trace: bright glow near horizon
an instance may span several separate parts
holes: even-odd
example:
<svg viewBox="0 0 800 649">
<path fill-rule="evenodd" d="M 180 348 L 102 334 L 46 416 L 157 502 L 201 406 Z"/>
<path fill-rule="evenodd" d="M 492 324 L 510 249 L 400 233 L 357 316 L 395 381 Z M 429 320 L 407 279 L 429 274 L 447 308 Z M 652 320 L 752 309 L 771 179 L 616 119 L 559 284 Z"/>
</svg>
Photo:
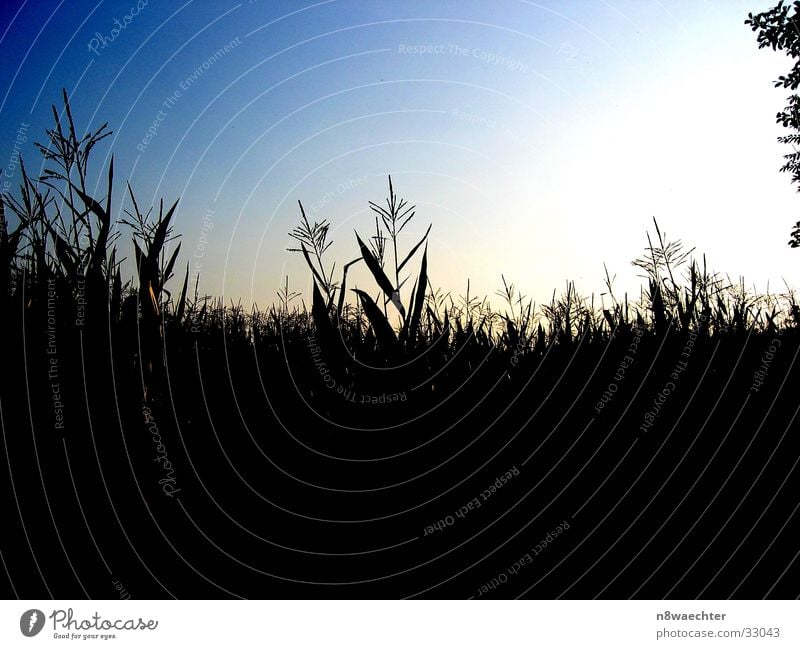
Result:
<svg viewBox="0 0 800 649">
<path fill-rule="evenodd" d="M 73 108 L 83 128 L 111 122 L 120 201 L 128 177 L 142 202 L 182 197 L 176 223 L 192 272 L 200 272 L 202 292 L 270 304 L 287 273 L 294 289 L 307 291 L 311 277 L 300 258 L 285 252 L 301 199 L 310 217 L 331 221 L 337 269 L 357 255 L 353 228 L 370 237 L 375 224 L 366 202 L 384 199 L 389 172 L 400 195 L 419 205 L 407 245 L 432 222 L 429 274 L 435 286 L 463 294 L 469 277 L 472 293 L 494 295 L 502 273 L 540 303 L 572 279 L 583 294 L 603 291 L 603 262 L 618 276 L 618 290 L 638 293 L 639 280 L 629 261 L 641 253 L 654 215 L 664 232 L 707 254 L 710 267 L 762 289 L 783 290 L 782 278 L 796 286 L 800 255 L 785 245 L 800 201 L 787 175 L 777 172 L 786 149 L 774 141 L 783 131 L 773 121 L 788 92 L 770 83 L 792 65 L 786 56 L 757 48 L 754 34 L 742 23 L 749 11 L 762 11 L 772 4 L 726 0 L 715 2 L 359 2 L 190 2 L 181 8 L 148 2 L 112 40 L 115 19 L 125 22 L 135 2 L 106 2 L 92 14 L 49 2 L 2 8 L 4 34 L 0 139 L 10 159 L 19 125 L 30 122 L 25 159 L 39 162 L 29 145 L 50 125 L 49 110 L 63 85 L 74 95 Z M 370 285 L 362 272 L 354 274 L 348 284 Z M 128 254 L 127 233 L 119 245 Z"/>
</svg>

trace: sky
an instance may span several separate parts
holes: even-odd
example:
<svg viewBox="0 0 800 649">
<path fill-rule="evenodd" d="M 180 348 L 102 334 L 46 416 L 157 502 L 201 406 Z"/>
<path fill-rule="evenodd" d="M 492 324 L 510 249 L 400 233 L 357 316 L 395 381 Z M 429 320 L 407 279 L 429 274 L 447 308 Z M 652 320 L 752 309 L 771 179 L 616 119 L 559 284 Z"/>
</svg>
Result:
<svg viewBox="0 0 800 649">
<path fill-rule="evenodd" d="M 376 224 L 367 202 L 384 200 L 390 173 L 397 193 L 417 206 L 415 217 L 401 235 L 400 248 L 408 251 L 431 224 L 428 252 L 430 282 L 448 292 L 494 297 L 504 277 L 541 304 L 572 281 L 583 295 L 604 292 L 605 263 L 618 291 L 638 297 L 641 281 L 630 261 L 642 254 L 655 217 L 663 233 L 706 255 L 710 268 L 761 291 L 799 285 L 800 253 L 786 245 L 792 225 L 800 218 L 800 196 L 779 168 L 786 149 L 775 140 L 783 132 L 774 119 L 788 94 L 771 83 L 792 65 L 785 55 L 757 48 L 755 36 L 743 22 L 748 13 L 768 9 L 772 2 L 636 0 L 624 1 L 420 0 L 226 1 L 5 1 L 0 12 L 0 163 L 6 188 L 19 182 L 16 150 L 35 173 L 42 164 L 32 145 L 51 124 L 51 106 L 66 88 L 79 129 L 90 130 L 107 121 L 114 132 L 93 154 L 98 196 L 111 153 L 115 158 L 117 217 L 123 219 L 125 182 L 130 181 L 140 206 L 180 200 L 174 221 L 183 260 L 203 292 L 246 304 L 270 305 L 288 275 L 290 288 L 308 295 L 312 278 L 301 257 L 285 250 L 293 244 L 287 234 L 299 221 L 299 200 L 310 218 L 331 223 L 327 265 L 341 266 L 359 255 L 354 230 L 371 237 Z M 375 291 L 365 271 L 355 268 L 347 284 Z M 130 256 L 130 232 L 121 225 L 120 254 Z"/>
</svg>

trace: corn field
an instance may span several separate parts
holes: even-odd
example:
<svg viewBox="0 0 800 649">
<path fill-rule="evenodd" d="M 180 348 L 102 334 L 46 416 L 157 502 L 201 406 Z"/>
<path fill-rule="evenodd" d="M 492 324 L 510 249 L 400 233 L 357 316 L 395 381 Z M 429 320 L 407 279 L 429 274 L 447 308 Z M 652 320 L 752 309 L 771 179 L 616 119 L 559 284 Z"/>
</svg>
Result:
<svg viewBox="0 0 800 649">
<path fill-rule="evenodd" d="M 107 124 L 81 137 L 65 94 L 40 149 L 45 171 L 33 178 L 22 166 L 20 187 L 0 197 L 0 291 L 5 368 L 0 394 L 4 449 L 4 508 L 25 513 L 27 527 L 5 531 L 0 549 L 35 577 L 14 588 L 24 598 L 103 596 L 113 576 L 139 597 L 729 597 L 795 596 L 800 564 L 779 572 L 796 539 L 800 309 L 794 291 L 761 295 L 706 268 L 705 258 L 663 235 L 656 221 L 635 264 L 644 278 L 640 295 L 616 295 L 612 276 L 602 296 L 581 296 L 570 282 L 546 304 L 537 304 L 506 278 L 492 299 L 441 291 L 428 278 L 429 233 L 409 241 L 403 228 L 416 216 L 415 206 L 399 196 L 390 177 L 386 202 L 372 204 L 375 235 L 356 234 L 351 258 L 339 268 L 330 258 L 329 222 L 310 222 L 301 202 L 298 225 L 280 245 L 303 257 L 314 285 L 306 298 L 284 286 L 267 310 L 226 303 L 193 287 L 172 223 L 178 202 L 141 208 L 128 184 L 122 213 L 112 156 L 100 180 L 90 177 L 90 158 L 110 133 Z M 555 538 L 537 560 L 508 572 L 541 538 Z M 372 291 L 348 288 L 348 274 L 357 266 L 374 282 Z"/>
</svg>

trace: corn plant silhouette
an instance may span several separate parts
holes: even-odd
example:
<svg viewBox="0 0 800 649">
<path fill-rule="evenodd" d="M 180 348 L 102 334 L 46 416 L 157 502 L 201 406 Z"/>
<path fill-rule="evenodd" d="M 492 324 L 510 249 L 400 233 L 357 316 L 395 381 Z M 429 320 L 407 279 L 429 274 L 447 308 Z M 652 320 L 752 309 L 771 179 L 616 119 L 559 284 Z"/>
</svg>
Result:
<svg viewBox="0 0 800 649">
<path fill-rule="evenodd" d="M 424 235 L 401 258 L 397 243 L 401 232 L 416 214 L 416 207 L 395 193 L 391 177 L 388 178 L 389 194 L 385 206 L 370 201 L 370 207 L 376 214 L 376 234 L 367 245 L 357 232 L 355 234 L 360 256 L 344 266 L 340 285 L 333 282 L 335 264 L 326 272 L 323 256 L 333 242 L 328 240 L 329 223 L 325 220 L 310 224 L 300 201 L 301 223 L 288 235 L 301 243 L 299 248 L 289 248 L 289 252 L 301 252 L 314 277 L 312 309 L 313 318 L 319 329 L 324 331 L 330 328 L 329 313 L 338 290 L 340 299 L 334 316 L 338 319 L 343 313 L 348 268 L 363 260 L 383 296 L 382 305 L 377 304 L 382 298 L 373 299 L 365 290 L 353 288 L 379 347 L 389 357 L 395 357 L 406 344 L 413 344 L 417 336 L 428 283 L 427 270 L 427 239 L 432 226 L 429 225 Z M 406 308 L 401 297 L 401 290 L 411 276 L 407 275 L 401 282 L 401 272 L 425 243 L 419 270 Z M 389 320 L 386 308 L 390 303 L 401 319 L 399 333 L 395 331 Z M 391 246 L 394 280 L 390 280 L 385 270 L 387 241 Z"/>
<path fill-rule="evenodd" d="M 112 133 L 106 123 L 94 131 L 79 137 L 67 93 L 62 91 L 62 111 L 52 105 L 54 126 L 46 131 L 47 141 L 35 144 L 46 164 L 40 177 L 32 178 L 21 160 L 21 181 L 17 195 L 7 191 L 0 198 L 0 252 L 3 261 L 2 282 L 4 304 L 22 298 L 26 312 L 41 310 L 46 301 L 49 281 L 55 284 L 62 308 L 76 318 L 78 305 L 82 309 L 77 320 L 85 325 L 91 336 L 103 338 L 110 329 L 118 325 L 124 312 L 123 294 L 131 288 L 130 281 L 123 284 L 116 243 L 121 233 L 114 228 L 114 157 L 110 158 L 105 179 L 105 195 L 96 199 L 90 192 L 89 165 L 92 153 L 100 143 Z M 165 213 L 161 203 L 157 221 L 151 222 L 151 211 L 141 214 L 132 189 L 128 184 L 128 192 L 135 210 L 119 222 L 131 227 L 138 280 L 138 306 L 133 313 L 134 318 L 140 318 L 141 360 L 145 385 L 145 400 L 151 399 L 163 366 L 161 345 L 164 285 L 172 276 L 181 245 L 166 260 L 162 248 L 171 236 L 170 222 L 177 206 L 177 202 Z M 185 307 L 188 267 L 177 312 L 180 321 Z M 6 209 L 17 219 L 17 226 L 9 232 Z"/>
<path fill-rule="evenodd" d="M 23 170 L 19 189 L 0 195 L 0 284 L 5 358 L 0 395 L 7 511 L 24 511 L 26 528 L 8 523 L 0 540 L 9 573 L 25 598 L 102 595 L 109 582 L 97 550 L 110 565 L 147 567 L 126 572 L 126 587 L 145 597 L 186 596 L 218 598 L 221 591 L 256 597 L 404 597 L 417 592 L 456 597 L 475 595 L 474 572 L 458 566 L 484 566 L 487 579 L 505 569 L 552 529 L 551 520 L 531 520 L 531 510 L 568 516 L 576 533 L 536 558 L 515 596 L 653 596 L 753 596 L 795 594 L 796 575 L 786 570 L 795 555 L 797 493 L 791 482 L 800 441 L 790 433 L 796 425 L 800 310 L 794 291 L 762 294 L 714 273 L 680 241 L 668 237 L 655 219 L 634 265 L 644 276 L 639 299 L 617 294 L 608 268 L 599 305 L 570 282 L 539 306 L 504 274 L 493 304 L 467 281 L 463 296 L 432 285 L 428 271 L 429 226 L 421 237 L 408 235 L 416 208 L 398 195 L 390 176 L 386 201 L 370 203 L 369 235 L 356 231 L 353 259 L 341 267 L 332 261 L 329 221 L 310 221 L 300 202 L 300 224 L 289 235 L 311 272 L 313 297 L 308 309 L 286 279 L 273 306 L 248 308 L 200 292 L 198 276 L 190 296 L 188 265 L 181 286 L 175 276 L 184 251 L 176 240 L 177 202 L 141 209 L 129 185 L 123 211 L 114 189 L 113 157 L 94 183 L 87 163 L 107 129 L 77 136 L 66 96 L 41 153 L 48 159 L 42 178 Z M 731 549 L 728 578 L 714 561 L 698 561 L 707 549 L 738 541 L 718 516 L 706 516 L 710 492 L 720 513 L 743 518 L 751 542 Z M 432 523 L 470 503 L 514 464 L 520 476 L 441 534 L 422 534 Z M 434 573 L 425 568 L 465 538 L 457 553 L 447 555 L 456 576 L 431 590 Z M 116 223 L 130 231 L 132 279 L 124 283 L 124 254 Z M 31 579 L 31 538 L 35 539 L 48 581 Z M 91 293 L 90 328 L 77 323 L 82 293 Z M 353 264 L 361 264 L 366 285 L 348 288 Z M 60 524 L 86 512 L 90 527 Z M 163 487 L 180 494 L 181 514 Z M 165 537 L 156 521 L 178 553 L 163 552 Z M 222 546 L 236 562 L 220 564 Z"/>
</svg>

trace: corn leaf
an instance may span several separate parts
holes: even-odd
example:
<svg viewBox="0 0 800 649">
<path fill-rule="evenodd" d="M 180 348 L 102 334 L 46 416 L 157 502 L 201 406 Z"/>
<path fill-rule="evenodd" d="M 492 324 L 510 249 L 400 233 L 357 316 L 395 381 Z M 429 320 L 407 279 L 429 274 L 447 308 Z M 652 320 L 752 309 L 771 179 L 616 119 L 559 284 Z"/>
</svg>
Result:
<svg viewBox="0 0 800 649">
<path fill-rule="evenodd" d="M 400 339 L 401 342 L 406 342 L 408 339 L 411 318 L 406 318 L 404 322 L 401 330 Z M 416 279 L 412 290 L 409 303 L 409 310 L 413 315 L 415 308 L 415 299 L 417 283 Z"/>
<path fill-rule="evenodd" d="M 324 287 L 326 285 L 319 273 L 314 266 L 312 262 L 308 251 L 305 247 L 305 245 L 301 243 L 301 251 L 305 258 L 308 265 L 317 281 L 321 285 Z"/>
<path fill-rule="evenodd" d="M 160 219 L 152 240 L 148 253 L 148 260 L 155 266 L 167 237 L 170 221 L 178 205 L 178 201 L 176 201 L 164 216 Z"/>
<path fill-rule="evenodd" d="M 55 248 L 56 256 L 59 262 L 65 270 L 68 277 L 72 277 L 75 275 L 79 260 L 67 242 L 53 230 L 52 234 L 55 242 Z"/>
<path fill-rule="evenodd" d="M 419 248 L 426 240 L 431 229 L 432 223 L 428 228 L 425 234 L 422 238 L 411 250 L 405 258 L 398 267 L 398 271 L 402 270 L 408 261 L 412 258 L 415 253 Z"/>
<path fill-rule="evenodd" d="M 122 287 L 120 270 L 117 269 L 114 276 L 110 302 L 110 314 L 113 322 L 117 322 L 120 316 L 121 297 Z"/>
<path fill-rule="evenodd" d="M 150 305 L 152 309 L 152 314 L 156 316 L 160 315 L 160 311 L 157 299 L 153 289 L 152 283 L 148 283 L 147 288 L 147 293 L 150 299 Z"/>
<path fill-rule="evenodd" d="M 71 183 L 73 190 L 81 199 L 89 210 L 96 215 L 102 224 L 110 222 L 110 217 L 103 207 L 93 198 L 84 193 L 82 190 L 72 183 Z"/>
<path fill-rule="evenodd" d="M 333 328 L 329 316 L 327 304 L 315 280 L 313 284 L 312 313 L 313 319 L 321 340 L 330 348 L 331 344 L 335 338 Z"/>
<path fill-rule="evenodd" d="M 383 313 L 380 309 L 368 294 L 358 289 L 353 289 L 355 293 L 359 296 L 363 310 L 369 320 L 376 337 L 378 344 L 383 351 L 390 354 L 396 350 L 398 343 L 397 336 Z"/>
<path fill-rule="evenodd" d="M 187 260 L 186 268 L 186 272 L 177 308 L 176 316 L 178 323 L 182 322 L 183 317 L 185 310 L 187 294 L 189 274 L 189 263 Z"/>
<path fill-rule="evenodd" d="M 421 264 L 419 276 L 416 287 L 416 292 L 414 298 L 414 303 L 411 318 L 411 323 L 409 327 L 409 333 L 411 340 L 415 339 L 418 331 L 424 302 L 427 283 L 427 246 L 426 244 Z"/>
<path fill-rule="evenodd" d="M 133 243 L 134 247 L 135 263 L 137 270 L 137 272 L 140 278 L 140 282 L 142 285 L 146 274 L 146 270 L 145 265 L 146 265 L 147 257 L 141 249 L 136 241 L 134 239 Z"/>
<path fill-rule="evenodd" d="M 161 279 L 162 285 L 166 283 L 172 276 L 174 265 L 180 250 L 181 244 L 179 243 L 172 255 L 166 267 Z"/>
<path fill-rule="evenodd" d="M 376 281 L 387 297 L 392 302 L 403 317 L 405 317 L 405 310 L 398 293 L 385 273 L 377 260 L 369 249 L 360 238 L 356 232 L 356 237 L 364 260 Z"/>
<path fill-rule="evenodd" d="M 340 288 L 340 292 L 339 297 L 337 308 L 337 313 L 340 317 L 344 307 L 344 303 L 346 287 L 346 279 L 348 270 L 350 266 L 356 263 L 361 260 L 361 257 L 350 262 L 343 267 L 342 280 Z"/>
</svg>

